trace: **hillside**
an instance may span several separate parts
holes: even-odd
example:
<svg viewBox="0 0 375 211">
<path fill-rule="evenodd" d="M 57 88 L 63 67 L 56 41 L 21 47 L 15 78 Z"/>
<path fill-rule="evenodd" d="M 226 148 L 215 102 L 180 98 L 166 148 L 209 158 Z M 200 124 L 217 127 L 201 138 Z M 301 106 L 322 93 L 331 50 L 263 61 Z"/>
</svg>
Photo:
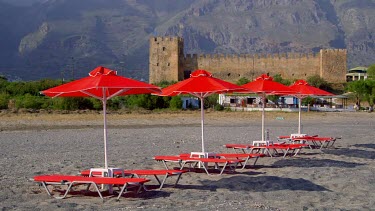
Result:
<svg viewBox="0 0 375 211">
<path fill-rule="evenodd" d="M 191 0 L 177 1 L 172 4 L 167 0 L 37 0 L 30 1 L 18 0 L 0 0 L 0 36 L 2 40 L 0 44 L 0 73 L 5 74 L 10 78 L 20 78 L 24 80 L 33 80 L 43 78 L 62 78 L 69 79 L 85 76 L 88 71 L 99 65 L 104 65 L 117 70 L 128 77 L 148 80 L 148 40 L 150 36 L 182 36 L 185 41 L 185 52 L 194 53 L 270 53 L 293 52 L 315 52 L 322 48 L 348 48 L 348 67 L 365 66 L 375 63 L 375 0 L 271 0 L 267 1 L 255 0 L 250 1 L 244 0 L 229 1 L 219 0 Z"/>
</svg>

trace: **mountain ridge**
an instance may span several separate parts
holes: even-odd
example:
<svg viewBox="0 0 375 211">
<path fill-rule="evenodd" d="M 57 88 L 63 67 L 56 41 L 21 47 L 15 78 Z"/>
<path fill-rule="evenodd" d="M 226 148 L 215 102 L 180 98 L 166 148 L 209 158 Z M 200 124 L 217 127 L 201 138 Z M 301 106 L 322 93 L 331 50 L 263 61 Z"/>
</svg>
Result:
<svg viewBox="0 0 375 211">
<path fill-rule="evenodd" d="M 79 1 L 69 0 L 36 0 L 32 1 L 12 0 L 0 0 L 0 26 L 3 30 L 0 35 L 5 42 L 0 43 L 0 57 L 4 61 L 0 65 L 0 74 L 27 80 L 35 80 L 43 78 L 62 78 L 71 79 L 86 76 L 89 71 L 100 64 L 117 70 L 128 77 L 148 80 L 148 41 L 151 36 L 182 36 L 185 41 L 185 52 L 193 54 L 241 54 L 304 53 L 317 52 L 323 48 L 348 48 L 348 67 L 367 66 L 375 62 L 375 0 L 341 0 L 272 0 L 268 1 L 254 0 L 250 1 L 242 0 L 231 1 L 217 0 L 195 0 L 179 1 L 173 4 L 165 0 L 83 0 Z"/>
</svg>

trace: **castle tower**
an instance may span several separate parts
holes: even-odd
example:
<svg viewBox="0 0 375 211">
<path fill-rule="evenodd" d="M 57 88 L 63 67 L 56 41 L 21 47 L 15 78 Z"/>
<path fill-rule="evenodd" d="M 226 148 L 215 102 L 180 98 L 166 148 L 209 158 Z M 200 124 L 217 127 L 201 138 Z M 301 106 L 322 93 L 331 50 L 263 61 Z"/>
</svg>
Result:
<svg viewBox="0 0 375 211">
<path fill-rule="evenodd" d="M 181 59 L 184 59 L 183 52 L 183 39 L 179 37 L 151 37 L 150 40 L 149 63 L 149 83 L 155 83 L 163 81 L 179 81 L 184 79 L 183 67 Z"/>
<path fill-rule="evenodd" d="M 347 50 L 345 49 L 324 49 L 320 50 L 320 77 L 325 79 L 327 81 L 335 83 L 341 83 L 346 81 L 347 65 Z"/>
</svg>

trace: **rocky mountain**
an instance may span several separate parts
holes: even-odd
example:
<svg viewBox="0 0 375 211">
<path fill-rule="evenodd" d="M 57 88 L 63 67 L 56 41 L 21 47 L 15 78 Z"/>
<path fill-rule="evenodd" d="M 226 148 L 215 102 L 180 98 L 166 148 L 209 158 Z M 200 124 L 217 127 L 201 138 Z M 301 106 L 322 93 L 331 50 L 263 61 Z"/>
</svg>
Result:
<svg viewBox="0 0 375 211">
<path fill-rule="evenodd" d="M 32 80 L 44 78 L 61 78 L 70 79 L 86 76 L 89 71 L 100 64 L 118 70 L 120 74 L 135 78 L 148 80 L 148 39 L 152 36 L 182 36 L 185 41 L 185 53 L 217 53 L 230 54 L 253 53 L 316 52 L 323 48 L 348 48 L 348 67 L 369 65 L 375 63 L 375 0 L 201 0 L 185 0 L 181 1 L 157 0 L 0 0 L 0 60 L 0 73 L 10 78 L 20 78 L 24 80 Z"/>
</svg>

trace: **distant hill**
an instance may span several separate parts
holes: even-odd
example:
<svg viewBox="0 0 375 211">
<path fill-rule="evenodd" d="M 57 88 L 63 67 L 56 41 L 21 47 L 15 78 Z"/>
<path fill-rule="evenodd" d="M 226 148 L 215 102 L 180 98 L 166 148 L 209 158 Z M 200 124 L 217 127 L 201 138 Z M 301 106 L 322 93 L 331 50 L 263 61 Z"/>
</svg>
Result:
<svg viewBox="0 0 375 211">
<path fill-rule="evenodd" d="M 99 65 L 110 67 L 129 77 L 148 80 L 148 40 L 150 36 L 182 36 L 185 41 L 185 53 L 218 53 L 229 54 L 252 53 L 315 52 L 322 48 L 348 48 L 348 67 L 367 66 L 375 62 L 375 0 L 252 0 L 192 0 L 176 1 L 172 4 L 169 0 L 19 0 L 0 0 L 0 60 L 0 72 L 10 78 L 20 78 L 24 80 L 32 80 L 44 78 L 76 78 L 85 76 L 89 71 Z"/>
</svg>

